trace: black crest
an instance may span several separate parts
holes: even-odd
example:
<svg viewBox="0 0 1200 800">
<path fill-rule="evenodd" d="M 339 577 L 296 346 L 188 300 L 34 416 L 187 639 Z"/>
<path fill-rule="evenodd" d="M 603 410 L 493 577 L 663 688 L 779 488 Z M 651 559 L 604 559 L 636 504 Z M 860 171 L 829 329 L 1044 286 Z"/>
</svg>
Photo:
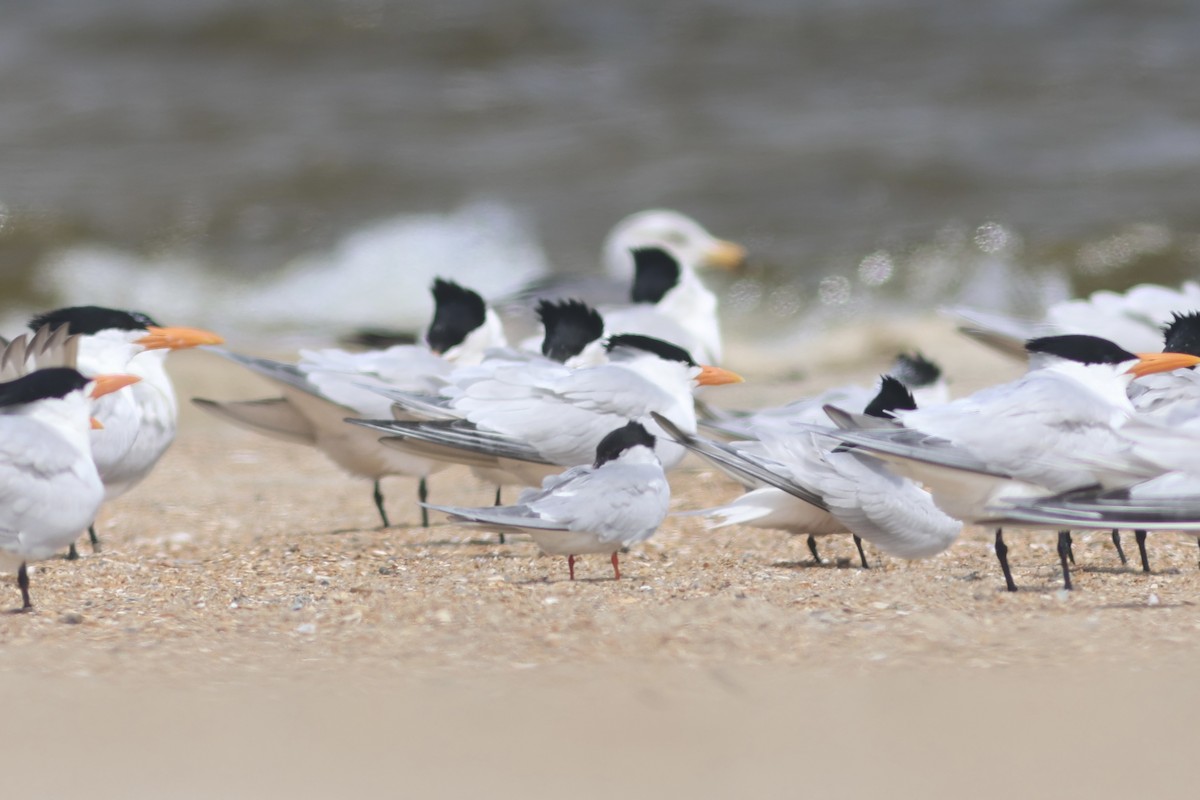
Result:
<svg viewBox="0 0 1200 800">
<path fill-rule="evenodd" d="M 483 325 L 486 315 L 486 306 L 480 295 L 451 281 L 436 278 L 431 289 L 435 304 L 435 313 L 426 335 L 426 342 L 432 351 L 440 354 L 462 343 L 470 333 Z"/>
<path fill-rule="evenodd" d="M 1193 311 L 1185 314 L 1173 313 L 1173 320 L 1163 327 L 1164 343 L 1163 352 L 1172 352 L 1200 356 L 1200 312 Z"/>
<path fill-rule="evenodd" d="M 628 449 L 640 445 L 653 449 L 656 441 L 655 437 L 636 421 L 632 421 L 627 424 L 608 433 L 597 445 L 596 460 L 593 466 L 597 468 L 604 464 L 617 458 Z"/>
<path fill-rule="evenodd" d="M 652 247 L 632 250 L 635 272 L 631 296 L 632 303 L 658 303 L 667 292 L 678 284 L 680 276 L 680 266 L 677 260 L 668 252 L 660 248 Z"/>
<path fill-rule="evenodd" d="M 588 344 L 602 337 L 604 330 L 604 323 L 600 314 L 594 309 L 579 300 L 554 301 L 542 300 L 537 307 L 537 313 L 544 327 L 545 332 L 542 344 L 542 355 L 561 363 L 580 353 Z"/>
<path fill-rule="evenodd" d="M 120 310 L 96 306 L 78 306 L 59 309 L 35 316 L 30 320 L 28 327 L 35 331 L 48 324 L 52 329 L 67 325 L 69 334 L 93 335 L 104 330 L 144 330 L 151 326 L 160 327 L 152 318 L 141 312 Z"/>
<path fill-rule="evenodd" d="M 897 356 L 890 373 L 907 387 L 914 388 L 921 388 L 934 384 L 941 376 L 942 372 L 940 367 L 935 363 L 927 359 L 918 351 L 911 354 L 902 353 Z"/>
<path fill-rule="evenodd" d="M 74 369 L 57 367 L 38 370 L 14 380 L 0 384 L 0 407 L 18 406 L 49 398 L 62 398 L 71 392 L 85 387 L 90 381 Z"/>
<path fill-rule="evenodd" d="M 1124 362 L 1137 360 L 1137 356 L 1125 350 L 1109 340 L 1094 336 L 1078 334 L 1041 337 L 1027 341 L 1025 347 L 1029 354 L 1045 353 L 1083 364 L 1119 364 Z"/>
<path fill-rule="evenodd" d="M 892 418 L 896 410 L 914 410 L 918 407 L 909 389 L 898 379 L 890 375 L 884 375 L 881 379 L 881 385 L 878 393 L 865 408 L 863 413 L 869 416 L 884 418 Z"/>
<path fill-rule="evenodd" d="M 606 350 L 611 353 L 614 349 L 622 347 L 637 349 L 652 353 L 666 360 L 678 361 L 693 366 L 698 366 L 688 352 L 680 347 L 657 338 L 636 334 L 618 334 L 609 337 L 606 346 Z"/>
</svg>

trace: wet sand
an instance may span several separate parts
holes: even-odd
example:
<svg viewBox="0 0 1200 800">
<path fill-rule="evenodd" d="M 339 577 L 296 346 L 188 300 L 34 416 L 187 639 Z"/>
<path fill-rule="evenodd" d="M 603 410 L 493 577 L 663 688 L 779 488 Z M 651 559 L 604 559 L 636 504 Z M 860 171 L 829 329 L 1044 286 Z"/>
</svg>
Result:
<svg viewBox="0 0 1200 800">
<path fill-rule="evenodd" d="M 881 789 L 902 797 L 1041 795 L 1052 786 L 1108 797 L 1136 791 L 1159 797 L 1186 790 L 1196 692 L 1191 676 L 1200 648 L 1200 554 L 1194 538 L 1158 533 L 1149 539 L 1153 574 L 1120 565 L 1107 534 L 1076 534 L 1076 592 L 1061 592 L 1053 534 L 1013 531 L 1008 538 L 1019 593 L 1005 593 L 988 532 L 971 528 L 951 551 L 924 562 L 904 562 L 868 549 L 872 569 L 862 570 L 848 537 L 821 540 L 825 564 L 814 565 L 801 537 L 736 529 L 707 533 L 694 518 L 670 518 L 655 537 L 622 558 L 623 580 L 613 581 L 606 557 L 583 557 L 571 583 L 563 559 L 541 556 L 527 540 L 498 545 L 495 538 L 441 522 L 420 529 L 411 479 L 384 482 L 395 527 L 379 531 L 368 483 L 345 476 L 317 453 L 231 428 L 187 408 L 177 444 L 145 484 L 101 513 L 102 554 L 39 564 L 31 577 L 36 612 L 0 618 L 0 684 L 9 714 L 9 788 L 100 796 L 314 796 L 336 792 L 546 794 L 856 796 Z M 786 375 L 742 347 L 729 362 L 756 380 L 722 398 L 730 402 L 789 398 L 850 377 L 869 381 L 897 346 L 918 345 L 946 363 L 960 393 L 1018 370 L 971 344 L 949 339 L 939 321 L 904 321 L 786 350 L 801 369 Z M 254 397 L 260 386 L 206 353 L 176 358 L 181 396 Z M 683 510 L 734 497 L 738 489 L 700 463 L 672 479 L 675 508 Z M 485 505 L 491 490 L 456 468 L 431 478 L 432 499 Z M 10 582 L 2 586 L 11 605 L 19 598 Z"/>
</svg>

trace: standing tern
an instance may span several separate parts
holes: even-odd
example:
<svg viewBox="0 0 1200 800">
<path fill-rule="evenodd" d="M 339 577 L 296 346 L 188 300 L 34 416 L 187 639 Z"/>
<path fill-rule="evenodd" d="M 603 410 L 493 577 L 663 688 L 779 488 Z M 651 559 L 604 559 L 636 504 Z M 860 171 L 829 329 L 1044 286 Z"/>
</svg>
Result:
<svg viewBox="0 0 1200 800">
<path fill-rule="evenodd" d="M 1030 360 L 1030 371 L 1014 382 L 992 387 L 936 408 L 895 412 L 895 427 L 842 431 L 837 438 L 888 463 L 895 471 L 924 485 L 940 508 L 952 517 L 980 523 L 996 517 L 995 509 L 1012 500 L 1042 496 L 1094 485 L 1115 489 L 1157 474 L 1124 458 L 1131 446 L 1118 430 L 1135 415 L 1125 390 L 1134 377 L 1195 365 L 1200 357 L 1173 353 L 1133 354 L 1106 340 L 1086 335 L 1063 335 L 1030 340 L 1026 346 Z M 1058 546 L 1065 588 L 1071 589 L 1069 567 L 1069 532 L 1061 531 Z M 996 530 L 996 549 L 1009 591 L 1015 591 L 1001 529 Z M 841 428 L 857 428 L 862 421 L 832 406 L 827 410 Z"/>
<path fill-rule="evenodd" d="M 526 489 L 513 506 L 471 508 L 433 505 L 427 507 L 450 514 L 450 521 L 529 534 L 544 553 L 567 556 L 570 580 L 575 580 L 575 557 L 591 553 L 610 553 L 615 580 L 620 580 L 618 550 L 648 539 L 662 523 L 668 511 L 670 491 L 663 467 L 655 453 L 655 438 L 638 422 L 631 422 L 606 434 L 596 446 L 593 464 L 577 466 L 545 479 L 540 489 Z"/>
<path fill-rule="evenodd" d="M 135 487 L 149 474 L 173 442 L 177 431 L 178 407 L 173 385 L 165 369 L 165 357 L 171 351 L 221 343 L 223 339 L 215 333 L 193 328 L 163 327 L 145 313 L 92 306 L 61 308 L 32 317 L 29 329 L 64 327 L 70 335 L 79 335 L 77 367 L 82 374 L 129 373 L 142 379 L 127 390 L 110 394 L 98 401 L 93 414 L 104 427 L 92 433 L 91 451 L 105 488 L 105 501 L 112 501 Z M 100 544 L 92 521 L 87 527 L 93 550 L 99 552 Z M 69 557 L 77 556 L 72 543 Z"/>
<path fill-rule="evenodd" d="M 88 379 L 70 367 L 49 367 L 0 384 L 0 566 L 16 570 L 22 598 L 22 611 L 31 610 L 27 561 L 45 559 L 72 543 L 93 518 L 105 497 L 105 488 L 92 458 L 89 437 L 94 423 L 91 408 L 93 399 L 106 396 L 140 380 L 134 375 L 99 375 Z"/>
<path fill-rule="evenodd" d="M 817 564 L 821 563 L 813 537 L 852 532 L 864 569 L 868 564 L 860 542 L 863 537 L 890 554 L 905 558 L 926 558 L 947 549 L 958 537 L 962 523 L 944 514 L 932 501 L 928 493 L 909 480 L 890 474 L 874 459 L 836 447 L 816 426 L 798 427 L 790 431 L 774 429 L 761 432 L 761 439 L 725 443 L 692 436 L 676 429 L 665 419 L 657 420 L 671 437 L 755 489 L 723 506 L 690 513 L 708 517 L 712 529 L 738 524 L 808 535 L 808 545 Z M 886 418 L 899 409 L 915 407 L 911 395 L 897 379 L 885 375 L 878 396 L 867 405 L 867 414 Z"/>
<path fill-rule="evenodd" d="M 427 476 L 449 466 L 441 462 L 379 446 L 377 436 L 342 422 L 347 415 L 386 416 L 392 403 L 361 385 L 368 377 L 390 387 L 416 392 L 436 391 L 439 376 L 450 374 L 456 365 L 479 365 L 489 352 L 506 344 L 499 319 L 478 294 L 451 281 L 438 278 L 431 287 L 436 311 L 424 336 L 425 345 L 398 345 L 382 350 L 358 353 L 335 349 L 301 351 L 301 362 L 292 364 L 220 350 L 214 351 L 279 386 L 283 396 L 249 401 L 216 401 L 193 397 L 193 403 L 216 416 L 273 438 L 315 447 L 349 473 L 373 481 L 373 500 L 384 528 L 390 525 L 381 488 L 382 478 L 393 475 L 418 477 L 418 500 L 427 499 Z M 422 524 L 428 526 L 428 514 L 422 510 Z"/>
<path fill-rule="evenodd" d="M 613 428 L 631 420 L 640 422 L 653 432 L 659 430 L 649 415 L 655 410 L 689 432 L 696 430 L 692 390 L 699 385 L 717 385 L 740 382 L 740 376 L 722 368 L 698 365 L 684 349 L 651 337 L 620 333 L 607 339 L 609 364 L 575 369 L 560 365 L 520 364 L 501 368 L 484 375 L 472 375 L 444 387 L 439 396 L 421 397 L 380 387 L 376 390 L 396 401 L 399 414 L 427 420 L 413 421 L 351 419 L 347 421 L 390 435 L 381 441 L 404 451 L 487 470 L 493 481 L 534 487 L 559 468 L 589 462 L 600 440 Z M 655 449 L 666 470 L 680 462 L 686 450 L 668 439 L 659 438 Z"/>
</svg>

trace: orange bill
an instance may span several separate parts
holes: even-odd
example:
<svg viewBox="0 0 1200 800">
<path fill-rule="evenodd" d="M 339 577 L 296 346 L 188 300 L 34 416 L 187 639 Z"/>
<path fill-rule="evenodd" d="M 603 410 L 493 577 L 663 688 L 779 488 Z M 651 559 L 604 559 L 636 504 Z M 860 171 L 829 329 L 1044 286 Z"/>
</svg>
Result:
<svg viewBox="0 0 1200 800">
<path fill-rule="evenodd" d="M 746 248 L 734 242 L 723 240 L 717 240 L 715 244 L 703 254 L 703 266 L 731 271 L 735 271 L 744 266 L 747 258 Z"/>
<path fill-rule="evenodd" d="M 179 327 L 165 327 L 149 326 L 148 334 L 136 342 L 147 349 L 169 349 L 174 350 L 190 348 L 205 345 L 218 345 L 224 342 L 224 338 L 207 330 Z"/>
<path fill-rule="evenodd" d="M 734 372 L 717 367 L 706 365 L 702 366 L 701 371 L 697 379 L 698 385 L 709 386 L 731 384 L 744 382 L 743 378 Z"/>
<path fill-rule="evenodd" d="M 107 374 L 97 376 L 92 379 L 94 383 L 94 387 L 92 391 L 92 398 L 98 398 L 140 381 L 140 377 L 134 375 L 124 374 Z"/>
<path fill-rule="evenodd" d="M 1139 361 L 1129 368 L 1128 372 L 1132 373 L 1136 378 L 1151 374 L 1196 366 L 1200 363 L 1200 357 L 1182 353 L 1163 352 L 1165 353 L 1141 353 L 1137 354 Z"/>
<path fill-rule="evenodd" d="M 90 426 L 92 430 L 100 430 L 105 429 L 103 425 L 96 417 L 90 417 Z"/>
</svg>

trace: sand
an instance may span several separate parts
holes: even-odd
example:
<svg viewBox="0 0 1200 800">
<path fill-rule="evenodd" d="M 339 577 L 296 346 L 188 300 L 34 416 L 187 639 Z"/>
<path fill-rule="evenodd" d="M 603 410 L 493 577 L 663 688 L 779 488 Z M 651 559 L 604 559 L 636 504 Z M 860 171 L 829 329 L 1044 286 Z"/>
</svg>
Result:
<svg viewBox="0 0 1200 800">
<path fill-rule="evenodd" d="M 826 564 L 814 565 L 801 537 L 739 529 L 709 533 L 693 518 L 671 518 L 652 540 L 623 557 L 623 578 L 614 582 L 606 557 L 584 557 L 570 583 L 564 560 L 436 520 L 430 529 L 416 527 L 415 481 L 391 478 L 384 486 L 395 527 L 380 531 L 367 482 L 344 475 L 313 450 L 270 441 L 188 410 L 176 444 L 149 480 L 101 514 L 102 553 L 40 563 L 31 575 L 35 613 L 0 617 L 0 682 L 9 712 L 9 787 L 53 794 L 296 797 L 363 791 L 379 794 L 647 794 L 859 796 L 884 789 L 896 796 L 1041 794 L 1050 787 L 1102 796 L 1184 794 L 1192 750 L 1193 666 L 1200 652 L 1200 551 L 1193 537 L 1151 534 L 1152 575 L 1120 565 L 1107 534 L 1076 534 L 1076 592 L 1062 592 L 1052 534 L 1014 531 L 1007 537 L 1019 593 L 1005 593 L 988 531 L 969 529 L 949 553 L 910 563 L 867 550 L 872 569 L 862 570 L 849 538 L 822 539 Z M 871 379 L 897 345 L 917 344 L 946 362 L 960 392 L 1018 371 L 973 345 L 950 341 L 943 323 L 909 321 L 858 330 L 792 353 L 801 369 L 786 375 L 748 348 L 735 349 L 730 363 L 760 380 L 729 392 L 729 404 L 788 398 L 846 378 Z M 207 353 L 174 358 L 181 396 L 253 397 L 262 387 Z M 675 509 L 688 509 L 733 497 L 738 489 L 697 461 L 672 479 Z M 430 479 L 431 498 L 451 503 L 486 504 L 491 490 L 455 468 Z M 0 599 L 17 605 L 16 586 L 5 584 Z"/>
</svg>

